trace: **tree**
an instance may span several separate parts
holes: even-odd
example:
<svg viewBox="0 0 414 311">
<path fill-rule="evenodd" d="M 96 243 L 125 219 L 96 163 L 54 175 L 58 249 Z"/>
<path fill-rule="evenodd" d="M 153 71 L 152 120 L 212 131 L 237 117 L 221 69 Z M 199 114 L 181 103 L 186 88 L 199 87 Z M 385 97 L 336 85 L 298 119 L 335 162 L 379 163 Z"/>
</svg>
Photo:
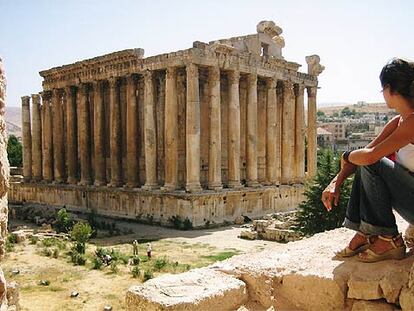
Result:
<svg viewBox="0 0 414 311">
<path fill-rule="evenodd" d="M 85 254 L 85 245 L 87 241 L 88 241 L 92 234 L 92 229 L 88 223 L 79 222 L 74 225 L 72 230 L 70 234 L 72 240 L 76 241 L 75 250 L 81 254 Z"/>
<path fill-rule="evenodd" d="M 320 118 L 324 118 L 326 116 L 324 112 L 320 110 L 318 110 L 317 113 L 317 117 Z"/>
<path fill-rule="evenodd" d="M 8 158 L 10 165 L 10 166 L 21 167 L 22 165 L 22 145 L 19 141 L 15 135 L 10 135 L 8 139 L 7 150 Z"/>
<path fill-rule="evenodd" d="M 56 225 L 55 223 L 55 227 L 58 232 L 62 232 L 67 233 L 72 229 L 74 222 L 72 218 L 65 208 L 63 208 L 58 211 Z"/>
<path fill-rule="evenodd" d="M 329 213 L 325 208 L 321 200 L 321 196 L 323 191 L 330 182 L 339 171 L 340 156 L 328 149 L 323 151 L 318 158 L 318 169 L 315 178 L 305 185 L 305 201 L 299 205 L 294 228 L 301 233 L 305 235 L 311 235 L 320 232 L 337 228 L 341 226 L 345 217 L 345 213 L 351 190 L 352 180 L 346 180 L 341 187 L 341 194 L 338 206 L 334 207 Z"/>
</svg>

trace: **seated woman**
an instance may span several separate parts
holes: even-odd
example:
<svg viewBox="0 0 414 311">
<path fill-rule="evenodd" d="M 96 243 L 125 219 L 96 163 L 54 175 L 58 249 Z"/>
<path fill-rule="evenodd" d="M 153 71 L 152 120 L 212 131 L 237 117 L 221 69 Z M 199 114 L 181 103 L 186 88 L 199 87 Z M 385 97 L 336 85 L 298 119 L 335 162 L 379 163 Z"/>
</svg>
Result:
<svg viewBox="0 0 414 311">
<path fill-rule="evenodd" d="M 325 189 L 322 195 L 322 201 L 328 211 L 332 210 L 333 204 L 337 205 L 340 198 L 340 186 L 346 178 L 355 173 L 350 199 L 348 204 L 344 226 L 357 232 L 347 247 L 337 253 L 338 256 L 347 257 L 357 255 L 357 259 L 364 262 L 373 262 L 388 259 L 402 259 L 405 255 L 406 247 L 397 227 L 392 207 L 408 222 L 414 225 L 414 62 L 396 58 L 389 62 L 381 71 L 380 78 L 384 98 L 388 107 L 396 110 L 399 114 L 388 122 L 380 134 L 363 149 L 344 152 L 341 159 L 341 170 Z M 396 162 L 390 160 L 387 156 L 396 154 Z"/>
</svg>

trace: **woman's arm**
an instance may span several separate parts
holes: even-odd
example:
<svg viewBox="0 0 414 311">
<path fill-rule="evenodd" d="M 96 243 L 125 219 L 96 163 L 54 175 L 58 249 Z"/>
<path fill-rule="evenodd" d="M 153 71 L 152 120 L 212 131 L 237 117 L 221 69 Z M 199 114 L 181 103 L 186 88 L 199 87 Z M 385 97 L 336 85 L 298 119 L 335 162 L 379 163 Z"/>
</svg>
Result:
<svg viewBox="0 0 414 311">
<path fill-rule="evenodd" d="M 349 156 L 349 161 L 356 165 L 369 165 L 374 163 L 378 161 L 382 158 L 396 151 L 401 148 L 410 143 L 414 140 L 414 115 L 411 115 L 406 119 L 390 134 L 382 141 L 377 144 L 372 146 L 368 146 L 362 149 L 356 150 L 351 152 Z"/>
<path fill-rule="evenodd" d="M 387 123 L 378 136 L 367 145 L 366 147 L 370 148 L 375 146 L 377 145 L 393 133 L 394 131 L 398 126 L 399 121 L 400 119 L 400 115 L 397 115 L 388 122 Z"/>
</svg>

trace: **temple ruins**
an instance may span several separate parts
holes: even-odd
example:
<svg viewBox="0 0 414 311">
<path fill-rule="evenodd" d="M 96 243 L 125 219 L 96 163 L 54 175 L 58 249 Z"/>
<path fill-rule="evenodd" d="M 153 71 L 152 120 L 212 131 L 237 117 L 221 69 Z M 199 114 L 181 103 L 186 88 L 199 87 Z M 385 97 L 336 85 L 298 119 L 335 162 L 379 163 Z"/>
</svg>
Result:
<svg viewBox="0 0 414 311">
<path fill-rule="evenodd" d="M 255 218 L 270 212 L 292 209 L 302 199 L 303 183 L 306 178 L 314 175 L 316 170 L 316 99 L 318 83 L 317 78 L 324 68 L 317 55 L 306 56 L 307 73 L 298 72 L 299 64 L 285 60 L 282 51 L 285 44 L 282 35 L 282 29 L 270 21 L 262 21 L 257 26 L 257 33 L 209 42 L 194 42 L 192 48 L 144 58 L 144 49 L 129 49 L 42 71 L 43 89 L 40 93 L 22 97 L 23 151 L 23 182 L 12 182 L 9 197 L 12 203 L 41 204 L 81 211 L 93 211 L 106 216 L 127 218 L 166 225 L 172 217 L 188 218 L 195 227 L 232 221 L 241 215 Z M 307 94 L 307 108 L 305 117 L 305 98 Z"/>
</svg>

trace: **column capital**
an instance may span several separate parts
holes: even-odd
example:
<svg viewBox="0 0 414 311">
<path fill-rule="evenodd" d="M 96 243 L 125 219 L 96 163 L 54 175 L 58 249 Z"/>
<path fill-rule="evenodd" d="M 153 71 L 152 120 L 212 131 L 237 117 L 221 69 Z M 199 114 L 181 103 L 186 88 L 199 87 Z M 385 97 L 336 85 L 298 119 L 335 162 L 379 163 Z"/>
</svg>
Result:
<svg viewBox="0 0 414 311">
<path fill-rule="evenodd" d="M 118 80 L 118 78 L 116 77 L 110 77 L 108 80 L 109 86 L 112 90 L 113 89 L 117 86 Z"/>
<path fill-rule="evenodd" d="M 220 81 L 220 68 L 217 66 L 212 66 L 208 68 L 209 75 L 208 78 L 211 81 Z"/>
<path fill-rule="evenodd" d="M 102 87 L 103 81 L 101 80 L 95 80 L 91 83 L 94 90 L 95 90 L 101 87 Z"/>
<path fill-rule="evenodd" d="M 317 91 L 317 87 L 307 87 L 307 91 L 308 97 L 316 97 Z"/>
<path fill-rule="evenodd" d="M 75 95 L 74 94 L 75 88 L 74 86 L 65 86 L 63 90 L 66 97 L 71 96 Z"/>
<path fill-rule="evenodd" d="M 240 72 L 237 70 L 231 70 L 233 71 L 229 71 L 228 77 L 230 84 L 239 84 L 240 76 Z"/>
<path fill-rule="evenodd" d="M 198 72 L 198 66 L 195 64 L 191 62 L 186 64 L 186 70 L 187 76 L 188 76 L 192 77 L 197 78 L 199 73 Z"/>
<path fill-rule="evenodd" d="M 277 81 L 274 77 L 270 77 L 266 79 L 266 84 L 268 88 L 275 89 L 277 85 Z"/>
<path fill-rule="evenodd" d="M 33 94 L 31 95 L 33 103 L 34 104 L 40 104 L 40 95 L 38 94 Z"/>
<path fill-rule="evenodd" d="M 296 96 L 298 96 L 303 95 L 305 87 L 304 84 L 294 84 L 294 91 Z"/>
<path fill-rule="evenodd" d="M 153 71 L 151 70 L 145 70 L 143 73 L 144 78 L 145 80 L 152 79 L 153 77 Z"/>
<path fill-rule="evenodd" d="M 40 92 L 40 96 L 41 96 L 43 102 L 48 101 L 51 97 L 51 92 L 49 91 L 42 91 L 44 92 Z"/>
<path fill-rule="evenodd" d="M 82 95 L 86 95 L 88 91 L 89 85 L 86 83 L 81 83 L 77 86 L 79 90 Z"/>
<path fill-rule="evenodd" d="M 167 67 L 166 72 L 166 77 L 167 79 L 171 79 L 175 78 L 176 72 L 176 67 Z"/>
<path fill-rule="evenodd" d="M 22 96 L 21 98 L 23 106 L 24 105 L 29 105 L 30 101 L 30 96 Z"/>
<path fill-rule="evenodd" d="M 60 89 L 54 88 L 52 91 L 52 97 L 58 97 L 60 95 L 61 91 Z"/>
<path fill-rule="evenodd" d="M 255 73 L 250 73 L 249 75 L 248 73 L 247 80 L 248 86 L 250 86 L 256 84 L 257 84 L 257 74 Z"/>
</svg>

